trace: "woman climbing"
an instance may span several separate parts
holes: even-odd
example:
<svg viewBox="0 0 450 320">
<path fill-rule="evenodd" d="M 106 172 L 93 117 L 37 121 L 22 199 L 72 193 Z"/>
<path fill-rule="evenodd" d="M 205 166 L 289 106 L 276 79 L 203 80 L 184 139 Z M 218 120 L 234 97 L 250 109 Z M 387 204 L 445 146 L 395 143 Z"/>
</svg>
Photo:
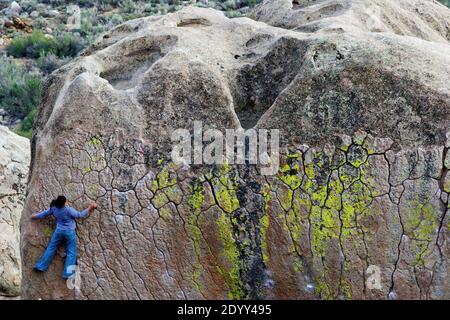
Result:
<svg viewBox="0 0 450 320">
<path fill-rule="evenodd" d="M 71 207 L 66 205 L 67 201 L 66 197 L 60 195 L 57 199 L 52 201 L 49 209 L 46 210 L 39 213 L 33 213 L 31 216 L 32 219 L 41 219 L 51 215 L 55 217 L 57 224 L 57 226 L 51 238 L 47 248 L 44 254 L 34 267 L 35 271 L 45 272 L 48 268 L 52 261 L 60 244 L 65 240 L 66 246 L 66 258 L 64 267 L 63 278 L 70 278 L 75 272 L 75 267 L 77 259 L 77 247 L 76 224 L 75 219 L 85 217 L 98 207 L 94 202 L 86 209 L 80 212 Z"/>
</svg>

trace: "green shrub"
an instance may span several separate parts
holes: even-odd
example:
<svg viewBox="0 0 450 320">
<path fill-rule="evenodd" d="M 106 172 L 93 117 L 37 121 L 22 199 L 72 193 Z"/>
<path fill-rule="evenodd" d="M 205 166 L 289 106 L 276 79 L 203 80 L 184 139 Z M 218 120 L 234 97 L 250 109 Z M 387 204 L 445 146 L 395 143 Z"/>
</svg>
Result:
<svg viewBox="0 0 450 320">
<path fill-rule="evenodd" d="M 23 57 L 35 59 L 49 54 L 53 54 L 61 58 L 64 57 L 74 57 L 85 47 L 85 41 L 77 34 L 66 32 L 61 33 L 53 37 L 49 37 L 45 35 L 40 31 L 35 31 L 29 35 L 23 36 L 19 36 L 13 39 L 7 47 L 6 49 L 8 54 L 16 58 Z"/>
<path fill-rule="evenodd" d="M 37 110 L 35 107 L 25 118 L 22 123 L 20 129 L 15 132 L 20 135 L 28 138 L 31 139 L 32 135 L 32 131 L 35 118 L 36 118 Z"/>
<path fill-rule="evenodd" d="M 45 75 L 49 74 L 55 70 L 59 68 L 65 64 L 70 61 L 70 58 L 60 58 L 55 55 L 51 53 L 47 55 L 39 57 L 36 61 L 36 63 L 39 68 L 44 74 Z"/>
<path fill-rule="evenodd" d="M 49 21 L 45 18 L 41 16 L 37 17 L 39 18 L 33 19 L 32 24 L 33 29 L 37 30 L 41 29 L 41 30 L 46 28 L 49 27 Z"/>
<path fill-rule="evenodd" d="M 229 10 L 225 12 L 225 15 L 229 18 L 233 18 L 242 17 L 243 15 L 243 14 L 236 10 Z"/>
<path fill-rule="evenodd" d="M 223 3 L 224 9 L 228 11 L 235 10 L 238 8 L 238 3 L 234 0 L 228 0 Z"/>
<path fill-rule="evenodd" d="M 103 4 L 115 6 L 119 5 L 122 1 L 123 0 L 96 0 L 95 2 L 99 4 Z"/>
<path fill-rule="evenodd" d="M 81 12 L 81 24 L 79 32 L 81 33 L 81 35 L 85 40 L 87 45 L 91 43 L 102 33 L 108 28 L 104 27 L 108 20 L 108 18 L 103 16 L 99 14 L 97 8 L 93 7 L 94 8 L 83 9 Z"/>
<path fill-rule="evenodd" d="M 48 38 L 41 32 L 38 31 L 26 36 L 17 36 L 7 47 L 7 53 L 12 56 L 17 57 L 22 57 L 37 58 L 41 52 L 49 52 L 51 49 L 52 41 Z"/>
<path fill-rule="evenodd" d="M 17 1 L 20 5 L 22 9 L 26 12 L 30 13 L 35 10 L 36 6 L 37 6 L 38 2 L 37 0 L 22 0 L 21 2 Z"/>
<path fill-rule="evenodd" d="M 0 0 L 0 10 L 7 8 L 10 5 L 9 0 Z"/>
<path fill-rule="evenodd" d="M 121 15 L 117 14 L 113 14 L 108 20 L 106 26 L 107 29 L 111 29 L 116 26 L 120 24 L 124 21 Z"/>
<path fill-rule="evenodd" d="M 30 113 L 40 102 L 42 87 L 42 83 L 41 78 L 37 75 L 30 74 L 28 71 L 21 67 L 17 66 L 13 60 L 6 58 L 0 58 L 0 108 L 4 109 L 8 112 L 19 117 L 24 117 Z"/>
<path fill-rule="evenodd" d="M 85 41 L 78 34 L 74 34 L 70 32 L 65 32 L 53 38 L 56 43 L 56 52 L 52 52 L 60 58 L 65 57 L 75 57 L 86 45 Z"/>
<path fill-rule="evenodd" d="M 134 2 L 130 0 L 127 0 L 122 3 L 121 4 L 121 5 L 123 12 L 130 14 L 132 14 L 136 12 L 137 10 L 137 6 Z"/>
</svg>

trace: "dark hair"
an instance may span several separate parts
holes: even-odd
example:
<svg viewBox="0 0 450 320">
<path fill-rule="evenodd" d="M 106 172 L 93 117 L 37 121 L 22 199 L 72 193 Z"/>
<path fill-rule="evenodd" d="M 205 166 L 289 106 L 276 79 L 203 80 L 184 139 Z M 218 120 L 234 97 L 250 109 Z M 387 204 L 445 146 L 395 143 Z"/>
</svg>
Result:
<svg viewBox="0 0 450 320">
<path fill-rule="evenodd" d="M 65 196 L 60 195 L 60 196 L 57 197 L 57 199 L 53 200 L 52 203 L 55 207 L 60 209 L 64 207 L 66 203 L 67 200 Z"/>
<path fill-rule="evenodd" d="M 56 206 L 56 200 L 52 200 L 50 204 L 50 208 L 52 208 Z"/>
</svg>

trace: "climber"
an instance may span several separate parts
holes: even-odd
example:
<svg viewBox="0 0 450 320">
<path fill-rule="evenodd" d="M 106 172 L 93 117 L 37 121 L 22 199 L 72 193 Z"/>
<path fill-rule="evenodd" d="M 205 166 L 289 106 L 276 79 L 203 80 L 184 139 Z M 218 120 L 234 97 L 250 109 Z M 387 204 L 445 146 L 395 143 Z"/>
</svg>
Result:
<svg viewBox="0 0 450 320">
<path fill-rule="evenodd" d="M 77 259 L 77 247 L 76 224 L 75 219 L 85 217 L 97 208 L 97 204 L 93 203 L 86 209 L 80 212 L 67 205 L 67 199 L 63 196 L 59 196 L 57 199 L 52 201 L 49 209 L 46 210 L 39 213 L 33 213 L 31 216 L 32 219 L 41 219 L 51 215 L 55 217 L 57 224 L 56 228 L 51 238 L 47 248 L 44 254 L 34 267 L 34 270 L 41 272 L 45 272 L 51 263 L 61 242 L 65 239 L 66 247 L 66 258 L 64 266 L 63 278 L 68 279 L 75 273 L 75 266 Z"/>
</svg>

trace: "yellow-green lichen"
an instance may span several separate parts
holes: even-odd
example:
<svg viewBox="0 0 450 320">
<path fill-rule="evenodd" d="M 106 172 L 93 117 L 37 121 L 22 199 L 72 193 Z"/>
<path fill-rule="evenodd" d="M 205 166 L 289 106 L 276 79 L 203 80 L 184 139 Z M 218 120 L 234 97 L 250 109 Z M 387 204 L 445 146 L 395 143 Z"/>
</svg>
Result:
<svg viewBox="0 0 450 320">
<path fill-rule="evenodd" d="M 163 189 L 163 191 L 169 200 L 177 204 L 180 204 L 183 198 L 183 194 L 178 184 L 176 184 Z"/>
<path fill-rule="evenodd" d="M 205 200 L 205 192 L 202 184 L 198 183 L 197 183 L 193 185 L 188 197 L 188 204 L 189 204 L 193 214 L 198 215 L 201 211 L 201 209 Z"/>
<path fill-rule="evenodd" d="M 230 264 L 228 268 L 218 268 L 222 274 L 228 287 L 228 297 L 231 299 L 241 299 L 245 298 L 245 293 L 240 278 L 240 272 L 241 262 L 239 258 L 239 251 L 234 239 L 232 231 L 232 218 L 228 215 L 240 207 L 236 192 L 238 185 L 235 177 L 236 175 L 232 168 L 226 163 L 220 167 L 218 175 L 213 173 L 209 176 L 215 195 L 216 200 L 218 204 L 223 211 L 220 215 L 216 222 L 218 227 L 219 235 L 224 247 L 223 254 Z"/>
<path fill-rule="evenodd" d="M 269 227 L 269 216 L 270 215 L 266 214 L 260 219 L 260 230 L 261 244 L 261 248 L 263 260 L 266 263 L 269 259 L 267 249 L 267 231 Z"/>
<path fill-rule="evenodd" d="M 448 192 L 446 193 L 450 193 L 450 172 L 446 174 L 448 175 L 444 181 L 443 187 L 443 191 Z"/>
<path fill-rule="evenodd" d="M 373 199 L 371 186 L 368 179 L 364 179 L 367 162 L 367 155 L 363 152 L 360 160 L 356 155 L 352 160 L 352 165 L 342 162 L 335 166 L 330 161 L 331 157 L 315 151 L 311 158 L 311 154 L 307 155 L 308 160 L 303 165 L 298 162 L 291 160 L 281 168 L 278 177 L 289 188 L 278 188 L 278 199 L 285 212 L 286 227 L 295 245 L 302 241 L 303 224 L 309 224 L 309 236 L 314 268 L 324 272 L 315 277 L 316 292 L 322 299 L 335 299 L 339 297 L 346 299 L 351 298 L 351 286 L 342 280 L 339 292 L 337 287 L 333 288 L 328 282 L 329 273 L 323 265 L 323 260 L 328 257 L 331 243 L 344 243 L 359 246 L 362 241 L 346 241 L 346 237 L 355 237 L 362 238 L 362 233 L 358 230 L 363 227 L 358 224 L 358 219 L 370 213 L 368 209 Z M 301 177 L 302 173 L 297 174 L 297 168 L 304 171 L 304 177 L 299 186 L 296 180 L 292 180 L 292 174 Z"/>
<path fill-rule="evenodd" d="M 48 237 L 50 237 L 52 235 L 53 231 L 50 227 L 46 226 L 45 226 L 43 230 L 43 234 Z"/>
<path fill-rule="evenodd" d="M 264 262 L 267 263 L 269 259 L 268 253 L 267 238 L 267 232 L 269 228 L 270 222 L 270 218 L 268 210 L 270 204 L 270 200 L 271 196 L 270 197 L 271 186 L 268 184 L 264 184 L 261 189 L 261 193 L 265 201 L 263 209 L 263 215 L 260 219 L 260 236 L 262 256 Z"/>
<path fill-rule="evenodd" d="M 171 211 L 168 206 L 163 206 L 163 207 L 159 209 L 159 216 L 163 219 L 167 221 L 170 219 L 171 215 Z"/>
<path fill-rule="evenodd" d="M 315 291 L 317 295 L 319 295 L 322 299 L 327 300 L 331 300 L 336 299 L 336 295 L 334 294 L 332 289 L 330 288 L 328 283 L 324 280 L 321 278 L 317 278 L 316 281 Z"/>
<path fill-rule="evenodd" d="M 222 272 L 229 289 L 228 294 L 228 299 L 242 299 L 246 297 L 240 278 L 240 266 L 239 251 L 233 237 L 232 230 L 232 226 L 230 221 L 226 214 L 222 213 L 217 220 L 217 223 L 219 234 L 224 246 L 223 254 L 229 260 L 230 266 L 224 270 Z"/>
<path fill-rule="evenodd" d="M 152 202 L 155 208 L 158 209 L 162 207 L 169 202 L 169 200 L 165 193 L 159 190 L 155 193 L 155 194 L 152 200 Z"/>
<path fill-rule="evenodd" d="M 217 201 L 220 206 L 225 212 L 230 213 L 234 211 L 239 208 L 239 201 L 236 195 L 236 194 L 235 190 L 226 188 L 227 187 L 221 186 L 216 192 L 216 197 Z"/>
<path fill-rule="evenodd" d="M 218 176 L 212 175 L 210 179 L 214 189 L 215 193 L 215 197 L 218 204 L 225 212 L 230 213 L 238 209 L 240 205 L 236 192 L 237 188 L 237 183 L 230 168 L 228 164 L 224 164 L 221 168 Z"/>
<path fill-rule="evenodd" d="M 286 222 L 287 226 L 292 238 L 294 245 L 298 244 L 301 234 L 302 230 L 302 226 L 297 216 L 296 212 L 292 209 L 291 209 L 286 212 Z"/>
<path fill-rule="evenodd" d="M 351 300 L 352 298 L 351 285 L 344 279 L 342 279 L 340 285 L 340 290 L 341 298 L 347 300 Z"/>
<path fill-rule="evenodd" d="M 267 209 L 268 210 L 271 198 L 270 194 L 271 188 L 272 187 L 268 184 L 264 184 L 262 187 L 262 188 L 261 192 L 265 200 L 264 208 L 264 212 L 267 213 Z"/>
<path fill-rule="evenodd" d="M 93 136 L 89 141 L 88 143 L 93 146 L 100 146 L 102 143 L 102 141 L 100 137 L 98 136 Z"/>
<path fill-rule="evenodd" d="M 295 190 L 300 187 L 302 180 L 301 182 L 301 178 L 299 175 L 300 169 L 299 164 L 295 163 L 291 165 L 287 164 L 281 168 L 279 176 L 279 179 L 285 183 L 290 189 Z"/>
<path fill-rule="evenodd" d="M 368 213 L 367 208 L 372 200 L 371 194 L 369 189 L 364 184 L 359 181 L 357 181 L 347 190 L 343 193 L 342 198 L 342 209 L 341 218 L 343 226 L 343 232 L 345 235 L 349 235 L 353 228 L 357 227 L 357 217 Z"/>
<path fill-rule="evenodd" d="M 174 168 L 175 164 L 172 163 L 166 166 L 157 174 L 156 179 L 153 179 L 151 187 L 151 191 L 154 192 L 159 189 L 163 189 L 167 187 L 173 186 L 177 184 L 177 180 L 175 175 L 172 171 L 173 167 Z"/>
<path fill-rule="evenodd" d="M 409 205 L 410 210 L 406 213 L 404 221 L 405 233 L 409 235 L 412 239 L 411 248 L 415 255 L 414 265 L 424 265 L 424 259 L 430 252 L 429 245 L 434 240 L 435 232 L 438 226 L 437 218 L 439 215 L 430 203 L 423 203 L 419 201 L 412 201 Z"/>
<path fill-rule="evenodd" d="M 280 197 L 280 203 L 282 207 L 285 211 L 290 209 L 292 207 L 293 195 L 294 192 L 290 189 L 286 189 L 285 191 L 282 191 L 279 197 Z"/>
<path fill-rule="evenodd" d="M 200 244 L 202 240 L 202 236 L 200 228 L 198 227 L 197 218 L 201 212 L 205 197 L 204 194 L 204 189 L 201 183 L 194 183 L 189 192 L 188 199 L 188 203 L 190 207 L 190 211 L 187 217 L 187 222 L 186 227 L 192 240 L 192 244 L 195 255 L 195 260 L 193 263 L 193 270 L 191 278 L 192 281 L 199 292 L 202 292 L 203 289 L 201 285 L 200 277 L 201 277 L 203 268 L 201 262 L 201 249 Z"/>
</svg>

